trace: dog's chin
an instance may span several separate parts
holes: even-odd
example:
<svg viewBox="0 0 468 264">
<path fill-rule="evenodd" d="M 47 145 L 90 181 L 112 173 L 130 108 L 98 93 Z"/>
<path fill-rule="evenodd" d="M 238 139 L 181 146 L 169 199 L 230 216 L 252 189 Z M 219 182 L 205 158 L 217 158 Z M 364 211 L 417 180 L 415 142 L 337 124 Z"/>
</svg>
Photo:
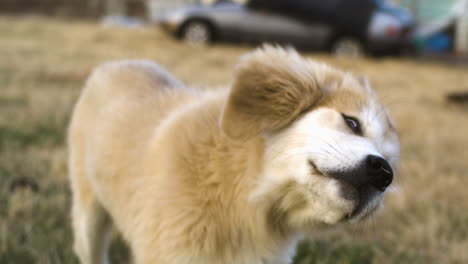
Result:
<svg viewBox="0 0 468 264">
<path fill-rule="evenodd" d="M 383 196 L 383 192 L 380 191 L 371 186 L 363 188 L 358 190 L 354 189 L 353 193 L 358 193 L 358 198 L 354 194 L 355 201 L 354 199 L 355 204 L 354 209 L 344 216 L 342 220 L 347 222 L 356 223 L 365 220 L 369 218 L 383 206 L 382 201 Z M 342 193 L 346 193 L 345 191 Z"/>
</svg>

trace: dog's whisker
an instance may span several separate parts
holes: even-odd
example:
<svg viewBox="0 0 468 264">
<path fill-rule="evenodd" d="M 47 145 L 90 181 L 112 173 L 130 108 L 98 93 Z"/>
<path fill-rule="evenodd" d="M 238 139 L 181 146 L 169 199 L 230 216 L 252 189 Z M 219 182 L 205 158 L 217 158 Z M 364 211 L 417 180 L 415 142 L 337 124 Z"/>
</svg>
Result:
<svg viewBox="0 0 468 264">
<path fill-rule="evenodd" d="M 326 152 L 327 154 L 332 155 L 333 155 L 331 152 L 323 147 L 320 147 L 321 150 Z"/>
<path fill-rule="evenodd" d="M 304 154 L 308 154 L 311 152 L 305 152 L 303 153 L 291 153 L 291 154 L 286 156 L 278 157 L 275 159 L 273 160 L 276 161 L 284 161 L 298 155 Z M 328 156 L 326 154 L 320 153 L 313 153 L 316 154 Z M 326 158 L 321 158 L 321 160 L 326 161 L 330 160 Z"/>
<path fill-rule="evenodd" d="M 391 174 L 391 172 L 386 169 L 382 167 L 381 169 L 385 172 L 389 174 Z"/>
<path fill-rule="evenodd" d="M 344 157 L 347 158 L 344 154 L 340 152 L 329 143 L 323 140 L 322 140 L 324 143 L 328 145 L 331 149 L 332 150 L 338 154 L 339 154 Z M 339 158 L 340 162 L 345 163 L 345 161 L 344 161 L 340 159 Z M 331 152 L 330 154 L 332 155 Z"/>
<path fill-rule="evenodd" d="M 335 155 L 326 149 L 322 147 L 321 146 L 321 150 L 326 152 L 328 155 L 333 157 L 342 163 L 345 163 Z"/>
<path fill-rule="evenodd" d="M 338 147 L 339 149 L 340 147 L 341 153 L 345 152 L 343 148 L 341 146 L 337 141 L 336 139 L 333 139 L 335 143 Z M 352 162 L 351 161 L 351 159 L 347 156 L 342 154 L 344 156 L 348 159 L 348 161 Z"/>
</svg>

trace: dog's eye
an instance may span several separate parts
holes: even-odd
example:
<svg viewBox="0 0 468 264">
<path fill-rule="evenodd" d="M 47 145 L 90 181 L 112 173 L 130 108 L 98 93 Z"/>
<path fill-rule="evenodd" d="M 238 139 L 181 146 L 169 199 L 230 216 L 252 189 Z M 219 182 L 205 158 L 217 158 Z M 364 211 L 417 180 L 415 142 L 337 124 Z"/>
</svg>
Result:
<svg viewBox="0 0 468 264">
<path fill-rule="evenodd" d="M 342 114 L 342 116 L 347 125 L 355 134 L 362 135 L 362 131 L 359 120 L 356 118 Z"/>
</svg>

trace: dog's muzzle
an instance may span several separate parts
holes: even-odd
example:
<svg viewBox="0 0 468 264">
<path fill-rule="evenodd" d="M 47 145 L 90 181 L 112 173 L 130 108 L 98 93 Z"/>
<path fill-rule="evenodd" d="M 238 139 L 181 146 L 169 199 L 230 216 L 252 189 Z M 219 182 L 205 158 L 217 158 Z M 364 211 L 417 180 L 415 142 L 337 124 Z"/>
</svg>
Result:
<svg viewBox="0 0 468 264">
<path fill-rule="evenodd" d="M 333 177 L 346 181 L 355 187 L 359 190 L 364 188 L 373 187 L 382 192 L 384 192 L 388 186 L 392 183 L 393 177 L 393 171 L 389 163 L 383 158 L 378 156 L 372 155 L 368 155 L 356 168 L 348 171 L 341 171 L 330 173 Z"/>
</svg>

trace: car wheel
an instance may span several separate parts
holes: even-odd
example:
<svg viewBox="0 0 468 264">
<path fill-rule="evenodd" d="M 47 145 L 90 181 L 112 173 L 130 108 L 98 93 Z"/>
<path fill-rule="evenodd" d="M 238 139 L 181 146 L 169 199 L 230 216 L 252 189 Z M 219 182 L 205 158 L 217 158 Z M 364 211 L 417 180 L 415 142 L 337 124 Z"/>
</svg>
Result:
<svg viewBox="0 0 468 264">
<path fill-rule="evenodd" d="M 353 38 L 340 38 L 338 39 L 332 43 L 331 52 L 333 54 L 337 56 L 358 57 L 363 56 L 364 54 L 364 49 L 360 41 Z"/>
<path fill-rule="evenodd" d="M 206 22 L 198 21 L 192 21 L 187 23 L 184 27 L 182 31 L 181 37 L 185 42 L 198 45 L 201 44 L 206 44 L 212 41 L 213 39 L 213 32 L 210 26 Z"/>
</svg>

